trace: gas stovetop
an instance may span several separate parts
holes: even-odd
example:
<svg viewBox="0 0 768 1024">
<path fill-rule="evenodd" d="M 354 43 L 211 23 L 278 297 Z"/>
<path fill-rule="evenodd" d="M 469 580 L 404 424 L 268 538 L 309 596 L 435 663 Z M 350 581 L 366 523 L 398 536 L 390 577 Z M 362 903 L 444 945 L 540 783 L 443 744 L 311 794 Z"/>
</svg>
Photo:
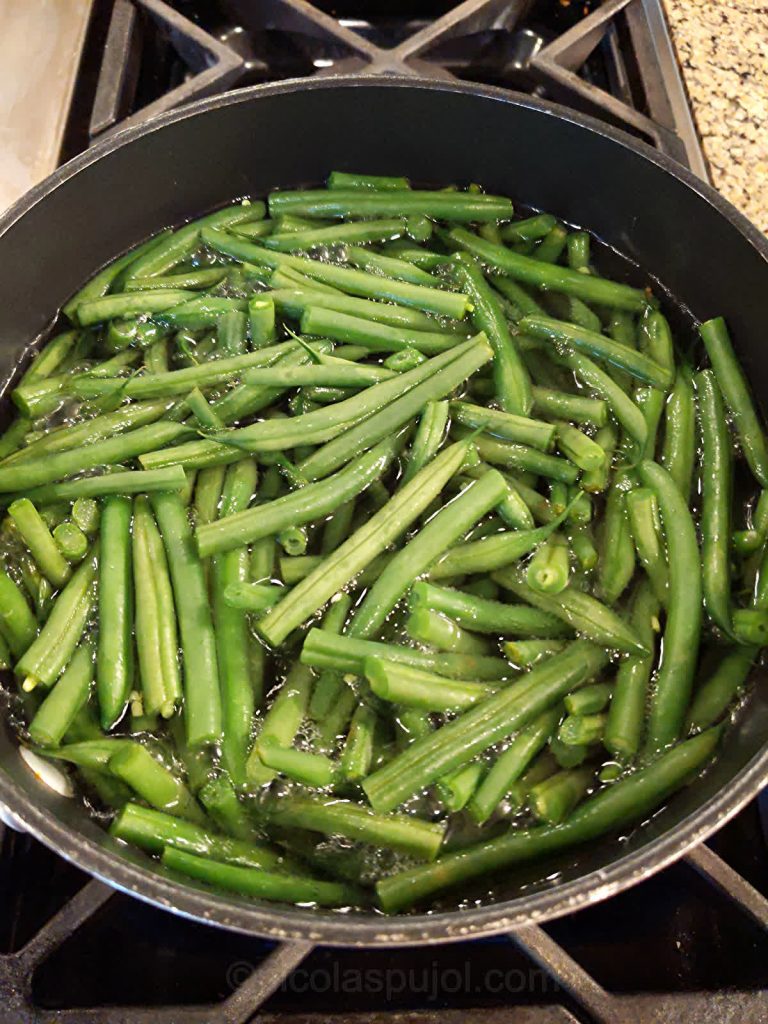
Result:
<svg viewBox="0 0 768 1024">
<path fill-rule="evenodd" d="M 559 1024 L 587 1021 L 680 1024 L 757 1024 L 768 1020 L 768 802 L 755 801 L 685 861 L 609 900 L 541 927 L 531 926 L 492 940 L 413 949 L 336 950 L 303 943 L 278 944 L 211 929 L 155 909 L 93 881 L 28 837 L 0 825 L 0 1019 L 3 1024 L 315 1024 L 341 1021 L 362 1024 Z M 240 86 L 318 74 L 383 73 L 465 79 L 534 93 L 595 115 L 640 137 L 706 177 L 707 171 L 659 0 L 467 0 L 462 4 L 422 0 L 314 0 L 93 0 L 90 22 L 72 49 L 71 85 L 65 97 L 50 92 L 65 114 L 47 119 L 57 136 L 45 140 L 46 150 L 67 159 L 111 132 L 197 98 Z"/>
</svg>

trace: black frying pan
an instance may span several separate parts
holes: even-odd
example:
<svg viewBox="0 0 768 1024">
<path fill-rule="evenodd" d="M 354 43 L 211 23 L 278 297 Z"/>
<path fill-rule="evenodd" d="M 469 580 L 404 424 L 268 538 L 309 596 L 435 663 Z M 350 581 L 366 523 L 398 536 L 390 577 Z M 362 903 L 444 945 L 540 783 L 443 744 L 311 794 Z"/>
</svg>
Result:
<svg viewBox="0 0 768 1024">
<path fill-rule="evenodd" d="M 559 107 L 493 89 L 408 80 L 348 78 L 290 82 L 227 94 L 120 133 L 63 167 L 19 202 L 0 221 L 0 351 L 2 373 L 10 380 L 23 354 L 77 287 L 109 260 L 157 230 L 222 205 L 237 195 L 262 195 L 273 186 L 293 187 L 322 181 L 331 169 L 407 175 L 426 184 L 478 181 L 491 191 L 507 194 L 587 228 L 631 260 L 620 265 L 619 274 L 643 285 L 651 273 L 678 301 L 676 325 L 724 314 L 757 395 L 768 395 L 768 361 L 765 357 L 768 284 L 768 245 L 765 238 L 716 193 L 678 165 L 625 135 Z M 34 836 L 85 870 L 148 901 L 204 921 L 255 934 L 350 945 L 438 942 L 501 931 L 568 912 L 610 895 L 654 873 L 706 838 L 753 797 L 768 776 L 768 687 L 758 678 L 743 713 L 727 735 L 717 764 L 626 840 L 608 838 L 562 855 L 525 876 L 524 890 L 518 869 L 499 881 L 492 900 L 402 917 L 315 912 L 221 895 L 173 879 L 142 853 L 123 849 L 87 817 L 82 807 L 43 788 L 20 760 L 12 734 L 0 730 L 0 799 Z"/>
</svg>

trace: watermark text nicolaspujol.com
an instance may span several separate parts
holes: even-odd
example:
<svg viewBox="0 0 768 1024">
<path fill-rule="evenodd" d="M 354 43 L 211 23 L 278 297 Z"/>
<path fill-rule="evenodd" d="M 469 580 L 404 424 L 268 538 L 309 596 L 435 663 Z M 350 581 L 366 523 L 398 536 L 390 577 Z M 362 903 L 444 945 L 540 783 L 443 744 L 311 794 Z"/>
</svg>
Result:
<svg viewBox="0 0 768 1024">
<path fill-rule="evenodd" d="M 298 996 L 308 996 L 329 994 L 344 995 L 360 994 L 381 997 L 385 1001 L 404 994 L 421 996 L 427 1003 L 458 995 L 512 996 L 525 994 L 540 995 L 557 992 L 559 985 L 544 971 L 535 967 L 484 967 L 468 960 L 462 965 L 445 965 L 435 959 L 428 965 L 408 967 L 346 967 L 337 962 L 320 966 L 302 966 L 295 968 L 283 981 L 277 991 Z M 246 961 L 237 961 L 227 970 L 227 980 L 232 989 L 238 988 L 256 968 Z"/>
</svg>

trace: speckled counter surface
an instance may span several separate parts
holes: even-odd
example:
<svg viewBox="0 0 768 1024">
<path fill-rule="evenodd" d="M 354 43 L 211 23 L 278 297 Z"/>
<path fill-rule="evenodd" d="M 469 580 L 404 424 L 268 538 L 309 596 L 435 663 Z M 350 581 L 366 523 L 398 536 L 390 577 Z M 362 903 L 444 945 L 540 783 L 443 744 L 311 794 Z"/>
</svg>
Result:
<svg viewBox="0 0 768 1024">
<path fill-rule="evenodd" d="M 759 227 L 768 234 L 768 0 L 664 0 L 675 43 L 714 185 Z"/>
</svg>

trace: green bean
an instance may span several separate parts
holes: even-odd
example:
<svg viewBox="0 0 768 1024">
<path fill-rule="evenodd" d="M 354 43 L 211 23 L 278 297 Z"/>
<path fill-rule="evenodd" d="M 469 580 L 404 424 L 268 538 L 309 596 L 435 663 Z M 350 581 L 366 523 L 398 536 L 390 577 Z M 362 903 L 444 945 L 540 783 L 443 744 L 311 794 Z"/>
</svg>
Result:
<svg viewBox="0 0 768 1024">
<path fill-rule="evenodd" d="M 133 609 L 131 539 L 132 502 L 125 497 L 112 496 L 105 500 L 101 520 L 101 561 L 99 579 L 99 626 L 96 671 L 96 688 L 102 727 L 109 730 L 123 714 L 133 681 Z"/>
<path fill-rule="evenodd" d="M 727 635 L 731 635 L 731 582 L 730 545 L 732 526 L 731 506 L 732 502 L 733 472 L 732 445 L 724 405 L 714 373 L 706 370 L 695 375 L 694 382 L 699 411 L 699 426 L 701 441 L 701 537 L 701 576 L 705 610 L 712 621 Z"/>
<path fill-rule="evenodd" d="M 567 712 L 571 715 L 590 715 L 603 711 L 610 702 L 613 690 L 609 684 L 599 683 L 584 688 L 566 696 L 564 701 Z"/>
<path fill-rule="evenodd" d="M 29 737 L 35 745 L 45 747 L 58 745 L 87 701 L 92 680 L 94 676 L 93 659 L 93 648 L 89 643 L 85 643 L 76 650 L 63 673 L 38 708 L 29 726 Z"/>
<path fill-rule="evenodd" d="M 190 391 L 185 400 L 186 407 L 192 412 L 195 419 L 202 429 L 221 430 L 225 425 L 198 387 L 195 387 Z"/>
<path fill-rule="evenodd" d="M 375 737 L 378 719 L 374 710 L 364 704 L 359 704 L 352 717 L 340 761 L 340 774 L 347 782 L 358 783 L 369 774 L 374 754 Z"/>
<path fill-rule="evenodd" d="M 391 810 L 427 785 L 461 765 L 490 746 L 531 722 L 539 714 L 555 704 L 569 691 L 588 681 L 607 662 L 607 653 L 586 641 L 575 641 L 564 651 L 534 668 L 516 683 L 491 696 L 435 732 L 417 741 L 363 781 L 362 786 L 372 806 L 379 812 Z"/>
<path fill-rule="evenodd" d="M 368 218 L 378 216 L 399 216 L 422 215 L 437 219 L 462 222 L 493 221 L 510 217 L 512 213 L 512 202 L 504 197 L 464 192 L 425 191 L 397 189 L 362 189 L 353 187 L 347 191 L 339 189 L 300 190 L 271 192 L 268 199 L 269 212 L 273 216 L 288 213 L 311 217 Z"/>
<path fill-rule="evenodd" d="M 337 746 L 339 741 L 348 731 L 352 715 L 359 704 L 357 694 L 347 682 L 342 680 L 340 689 L 336 696 L 335 703 L 323 720 L 317 723 L 315 744 L 319 750 L 333 751 Z"/>
<path fill-rule="evenodd" d="M 262 348 L 273 343 L 276 337 L 275 305 L 273 300 L 269 294 L 257 294 L 250 299 L 248 305 L 248 327 L 252 345 L 256 348 Z"/>
<path fill-rule="evenodd" d="M 410 181 L 405 177 L 370 175 L 366 175 L 337 171 L 333 171 L 328 175 L 327 188 L 333 190 L 347 190 L 351 189 L 368 190 L 393 190 L 397 191 L 410 190 Z"/>
<path fill-rule="evenodd" d="M 639 654 L 647 653 L 645 646 L 632 628 L 612 610 L 589 595 L 570 588 L 556 595 L 536 592 L 524 583 L 522 573 L 508 569 L 494 573 L 492 578 L 521 599 L 526 601 L 534 607 L 558 616 L 578 633 L 608 648 Z"/>
<path fill-rule="evenodd" d="M 486 640 L 467 631 L 447 617 L 428 608 L 416 608 L 411 612 L 406 623 L 406 631 L 411 638 L 425 644 L 447 652 L 482 655 L 489 653 L 489 647 Z"/>
<path fill-rule="evenodd" d="M 37 633 L 37 622 L 21 590 L 6 572 L 0 570 L 0 633 L 13 655 L 17 658 L 21 657 L 34 641 Z"/>
<path fill-rule="evenodd" d="M 228 272 L 226 267 L 212 267 L 159 276 L 134 277 L 126 281 L 125 288 L 126 292 L 153 290 L 181 289 L 204 290 L 212 288 L 225 278 Z"/>
<path fill-rule="evenodd" d="M 555 533 L 539 546 L 528 566 L 526 576 L 528 585 L 536 591 L 547 594 L 559 594 L 569 583 L 569 553 L 567 543 L 561 535 Z"/>
<path fill-rule="evenodd" d="M 216 333 L 221 318 L 236 312 L 245 312 L 249 306 L 246 298 L 231 298 L 206 294 L 192 293 L 194 297 L 173 306 L 166 310 L 154 314 L 155 321 L 167 329 L 177 331 L 177 347 L 181 347 L 186 332 L 195 332 L 209 329 Z M 213 349 L 214 334 L 204 336 L 199 343 L 191 346 L 191 364 L 201 363 Z"/>
<path fill-rule="evenodd" d="M 426 822 L 407 815 L 380 815 L 354 802 L 288 795 L 268 805 L 269 822 L 291 828 L 301 828 L 332 835 L 341 835 L 351 839 L 371 843 L 403 851 L 421 859 L 433 860 L 441 846 L 445 826 L 441 823 Z"/>
<path fill-rule="evenodd" d="M 411 348 L 429 355 L 446 351 L 454 347 L 458 340 L 456 335 L 437 332 L 419 331 L 397 327 L 353 316 L 327 307 L 308 305 L 301 316 L 301 333 L 326 337 L 345 343 L 367 346 L 373 351 L 384 352 L 396 352 Z"/>
<path fill-rule="evenodd" d="M 377 697 L 398 704 L 405 708 L 418 708 L 424 711 L 463 711 L 496 692 L 497 687 L 484 683 L 449 679 L 406 666 L 384 661 L 377 657 L 367 657 L 364 668 L 365 675 Z"/>
<path fill-rule="evenodd" d="M 618 829 L 634 821 L 640 821 L 699 770 L 712 754 L 719 737 L 719 730 L 713 729 L 681 744 L 661 756 L 646 767 L 593 795 L 559 826 L 546 825 L 524 830 L 514 830 L 500 837 L 440 858 L 434 864 L 401 871 L 377 883 L 377 891 L 381 907 L 388 913 L 400 910 L 423 900 L 435 892 L 531 859 L 572 847 Z"/>
<path fill-rule="evenodd" d="M 260 239 L 269 235 L 275 228 L 275 222 L 269 219 L 266 219 L 261 221 L 247 222 L 235 225 L 229 229 L 232 233 L 238 236 L 249 240 Z"/>
<path fill-rule="evenodd" d="M 453 401 L 450 406 L 451 412 L 456 421 L 472 428 L 482 427 L 486 432 L 507 440 L 517 442 L 539 449 L 544 452 L 551 450 L 554 443 L 556 428 L 553 424 L 510 413 L 487 408 L 462 401 Z"/>
<path fill-rule="evenodd" d="M 561 525 L 567 514 L 567 510 L 543 526 L 528 530 L 519 530 L 500 533 L 474 541 L 468 541 L 453 548 L 440 558 L 430 571 L 430 578 L 434 580 L 469 573 L 489 572 L 515 562 L 547 540 L 550 535 Z"/>
<path fill-rule="evenodd" d="M 60 501 L 42 504 L 41 503 L 40 514 L 45 523 L 51 530 L 65 520 L 68 516 L 69 510 L 68 503 Z"/>
<path fill-rule="evenodd" d="M 121 407 L 113 412 L 105 414 L 74 424 L 52 429 L 16 452 L 9 458 L 4 461 L 4 465 L 10 465 L 17 461 L 25 460 L 39 456 L 72 449 L 119 434 L 140 426 L 152 423 L 161 418 L 168 409 L 168 403 L 159 400 Z"/>
<path fill-rule="evenodd" d="M 544 387 L 534 386 L 532 390 L 533 400 L 533 410 L 541 415 L 553 418 L 568 420 L 575 423 L 605 427 L 607 420 L 607 406 L 605 401 L 580 395 L 574 395 Z"/>
<path fill-rule="evenodd" d="M 292 252 L 320 247 L 387 241 L 404 235 L 406 226 L 402 218 L 394 217 L 389 219 L 369 220 L 337 224 L 293 232 L 282 232 L 272 234 L 264 240 L 265 247 L 283 252 Z"/>
<path fill-rule="evenodd" d="M 668 391 L 673 382 L 673 375 L 670 369 L 647 356 L 607 338 L 603 335 L 575 325 L 545 317 L 528 316 L 519 322 L 520 330 L 536 338 L 561 346 L 568 346 L 620 369 L 627 371 L 639 380 L 663 391 Z"/>
<path fill-rule="evenodd" d="M 601 740 L 606 722 L 607 715 L 600 713 L 592 714 L 569 714 L 560 724 L 557 735 L 559 740 L 566 745 L 588 746 Z"/>
<path fill-rule="evenodd" d="M 389 369 L 399 373 L 412 369 L 425 361 L 427 357 L 414 348 L 408 347 L 397 352 L 393 353 L 384 360 L 384 366 Z M 345 346 L 348 348 L 353 346 Z"/>
<path fill-rule="evenodd" d="M 66 559 L 71 563 L 79 562 L 84 558 L 88 550 L 89 542 L 87 537 L 77 524 L 71 520 L 67 519 L 57 525 L 53 531 L 53 537 L 57 546 Z"/>
<path fill-rule="evenodd" d="M 686 502 L 668 472 L 654 462 L 644 461 L 638 467 L 641 483 L 653 489 L 658 502 L 668 550 L 669 583 L 666 624 L 661 658 L 656 685 L 651 701 L 648 729 L 647 748 L 649 752 L 657 752 L 678 738 L 690 697 L 700 641 L 702 595 L 700 557 L 694 524 Z"/>
<path fill-rule="evenodd" d="M 585 572 L 590 572 L 598 565 L 599 555 L 593 539 L 591 528 L 587 523 L 578 523 L 569 530 L 568 538 L 571 549 L 581 569 Z"/>
<path fill-rule="evenodd" d="M 8 513 L 42 573 L 57 587 L 65 585 L 71 574 L 70 566 L 58 548 L 48 527 L 31 501 L 25 496 L 12 502 L 8 509 Z"/>
<path fill-rule="evenodd" d="M 462 810 L 475 792 L 486 770 L 483 761 L 475 761 L 443 777 L 438 784 L 438 790 L 442 804 L 449 812 L 454 813 Z"/>
<path fill-rule="evenodd" d="M 253 583 L 242 581 L 227 584 L 223 592 L 224 603 L 229 607 L 251 612 L 261 612 L 271 607 L 280 600 L 283 595 L 283 588 L 275 585 Z"/>
<path fill-rule="evenodd" d="M 561 225 L 556 223 L 544 237 L 538 243 L 533 251 L 532 255 L 534 259 L 552 264 L 556 264 L 565 247 L 567 239 L 567 230 Z"/>
<path fill-rule="evenodd" d="M 293 525 L 283 528 L 277 535 L 277 539 L 278 543 L 287 554 L 291 556 L 301 556 L 306 552 L 308 544 L 308 537 L 306 527 Z"/>
<path fill-rule="evenodd" d="M 470 816 L 479 824 L 485 823 L 507 794 L 515 782 L 520 779 L 535 756 L 544 746 L 556 727 L 559 719 L 559 708 L 555 708 L 545 711 L 517 734 L 508 747 L 497 757 L 488 773 L 475 791 L 467 806 Z"/>
<path fill-rule="evenodd" d="M 445 550 L 458 540 L 503 498 L 507 486 L 500 474 L 491 471 L 479 480 L 472 483 L 455 499 L 439 511 L 402 550 L 394 556 L 356 610 L 348 631 L 352 636 L 367 638 L 373 636 L 386 620 L 392 610 L 416 578 L 429 569 Z"/>
<path fill-rule="evenodd" d="M 378 272 L 395 279 L 428 286 L 436 284 L 435 278 L 425 270 L 405 260 L 400 259 L 374 252 L 367 248 L 351 245 L 345 245 L 345 250 L 346 261 L 361 269 L 370 272 Z"/>
<path fill-rule="evenodd" d="M 590 255 L 590 236 L 586 231 L 569 232 L 566 242 L 568 264 L 571 269 L 584 273 L 589 273 Z"/>
<path fill-rule="evenodd" d="M 631 761 L 639 750 L 643 730 L 649 683 L 653 666 L 653 654 L 634 655 L 620 663 L 605 728 L 603 742 L 607 750 L 621 761 Z M 649 582 L 644 580 L 636 590 L 633 601 L 630 621 L 637 634 L 649 651 L 653 651 L 656 632 L 660 629 L 658 617 L 660 604 Z"/>
<path fill-rule="evenodd" d="M 246 313 L 240 310 L 233 310 L 220 317 L 216 326 L 217 336 L 217 347 L 229 356 L 233 356 L 244 353 L 246 349 L 248 320 Z"/>
<path fill-rule="evenodd" d="M 178 657 L 177 625 L 167 559 L 161 537 L 146 497 L 140 497 L 135 501 L 132 540 L 135 598 L 135 633 L 145 713 L 154 714 L 158 712 L 165 718 L 170 717 L 182 694 Z"/>
<path fill-rule="evenodd" d="M 556 223 L 556 218 L 550 214 L 540 213 L 519 221 L 514 221 L 501 227 L 500 235 L 503 241 L 509 243 L 538 240 L 546 236 Z"/>
<path fill-rule="evenodd" d="M 174 441 L 190 437 L 193 432 L 182 424 L 171 422 L 161 422 L 146 425 L 117 436 L 95 441 L 81 448 L 58 452 L 52 455 L 23 461 L 5 466 L 0 466 L 0 492 L 28 491 L 32 488 L 58 480 L 75 473 L 100 466 L 123 462 Z"/>
<path fill-rule="evenodd" d="M 75 312 L 76 319 L 80 326 L 89 326 L 119 317 L 135 317 L 161 313 L 194 298 L 196 294 L 194 291 L 178 288 L 161 289 L 163 290 L 128 292 L 106 296 L 79 304 Z"/>
<path fill-rule="evenodd" d="M 0 459 L 4 461 L 21 458 L 27 446 L 19 447 L 28 435 L 31 427 L 31 420 L 26 417 L 17 417 L 8 428 L 0 437 Z"/>
<path fill-rule="evenodd" d="M 116 838 L 156 854 L 162 853 L 164 846 L 169 846 L 212 859 L 256 868 L 281 870 L 285 862 L 285 858 L 265 845 L 236 839 L 210 832 L 184 819 L 133 803 L 129 803 L 122 807 L 110 825 L 109 832 Z"/>
<path fill-rule="evenodd" d="M 615 604 L 630 582 L 635 570 L 635 552 L 626 509 L 626 493 L 624 481 L 618 474 L 609 489 L 605 505 L 600 541 L 600 556 L 598 566 L 598 592 L 607 605 Z"/>
<path fill-rule="evenodd" d="M 386 278 L 379 275 L 301 257 L 271 251 L 214 230 L 204 229 L 202 233 L 205 242 L 213 248 L 236 259 L 272 268 L 289 267 L 353 295 L 385 300 L 458 319 L 462 319 L 467 309 L 469 298 L 464 295 Z"/>
<path fill-rule="evenodd" d="M 168 560 L 181 637 L 184 672 L 185 719 L 188 743 L 192 746 L 215 742 L 220 738 L 222 729 L 221 706 L 215 639 L 202 565 L 196 553 L 185 508 L 178 495 L 166 492 L 153 495 L 152 502 Z"/>
<path fill-rule="evenodd" d="M 638 557 L 648 576 L 655 594 L 661 604 L 666 604 L 668 593 L 668 573 L 665 555 L 661 542 L 657 503 L 653 491 L 648 488 L 638 488 L 626 494 L 626 505 L 632 537 Z"/>
<path fill-rule="evenodd" d="M 112 285 L 118 281 L 128 267 L 135 263 L 142 256 L 161 246 L 170 235 L 171 231 L 164 231 L 115 260 L 98 273 L 64 305 L 63 312 L 74 323 L 77 307 L 83 302 L 90 301 L 106 294 Z"/>
<path fill-rule="evenodd" d="M 505 495 L 501 502 L 496 506 L 496 511 L 505 526 L 513 529 L 526 530 L 534 528 L 534 518 L 529 508 L 521 496 L 517 487 L 508 476 L 501 474 L 505 487 Z M 476 466 L 466 467 L 466 475 L 477 480 L 491 472 L 498 472 L 484 462 Z"/>
<path fill-rule="evenodd" d="M 435 653 L 397 645 L 334 635 L 320 629 L 311 629 L 307 635 L 302 650 L 301 663 L 320 669 L 334 669 L 345 673 L 362 674 L 364 661 L 368 657 L 376 657 L 421 669 L 454 679 L 496 680 L 508 678 L 513 672 L 507 662 L 499 658 L 473 655 Z"/>
<path fill-rule="evenodd" d="M 528 446 L 501 441 L 485 435 L 474 437 L 474 443 L 481 458 L 486 462 L 511 468 L 517 470 L 528 471 L 567 483 L 574 483 L 580 474 L 578 468 L 570 462 Z M 468 428 L 456 427 L 453 432 L 457 437 L 468 437 L 472 433 Z"/>
<path fill-rule="evenodd" d="M 513 252 L 505 247 L 486 242 L 462 228 L 456 228 L 449 232 L 448 239 L 462 249 L 470 252 L 484 263 L 517 280 L 534 286 L 575 296 L 585 301 L 640 312 L 646 304 L 646 298 L 641 290 L 527 257 Z"/>
<path fill-rule="evenodd" d="M 14 404 L 20 409 L 24 417 L 37 418 L 45 416 L 59 409 L 74 378 L 72 372 L 65 372 L 58 375 L 32 381 L 14 388 L 11 395 Z M 121 377 L 125 369 L 136 363 L 140 357 L 138 350 L 127 350 L 118 353 L 110 359 L 99 363 L 78 375 L 80 379 L 90 381 L 101 395 L 104 391 L 109 396 L 113 395 L 116 389 L 122 388 L 124 382 L 114 380 Z"/>
<path fill-rule="evenodd" d="M 137 743 L 129 743 L 121 748 L 109 758 L 109 771 L 130 786 L 147 803 L 159 810 L 176 814 L 197 824 L 203 824 L 205 818 L 200 808 L 187 788 L 175 774 L 158 760 L 144 747 Z"/>
<path fill-rule="evenodd" d="M 451 266 L 454 277 L 469 296 L 472 304 L 471 316 L 476 329 L 486 333 L 494 352 L 493 366 L 496 398 L 504 412 L 527 416 L 533 403 L 530 379 L 504 315 L 501 304 L 493 290 L 487 283 L 477 262 L 467 253 L 454 256 Z"/>
<path fill-rule="evenodd" d="M 196 248 L 199 243 L 201 229 L 205 226 L 224 229 L 246 221 L 263 219 L 266 208 L 262 202 L 251 203 L 247 202 L 230 206 L 187 224 L 165 237 L 161 244 L 144 253 L 129 266 L 126 276 L 128 280 L 143 276 L 156 276 L 164 273 L 183 260 Z"/>
<path fill-rule="evenodd" d="M 595 470 L 585 472 L 581 479 L 581 486 L 585 492 L 594 493 L 605 491 L 608 487 L 613 455 L 618 439 L 617 432 L 612 423 L 598 429 L 594 440 L 605 452 L 605 460 L 602 466 Z"/>
<path fill-rule="evenodd" d="M 224 863 L 211 859 L 207 856 L 197 856 L 167 845 L 162 852 L 162 862 L 167 868 L 218 888 L 257 898 L 298 903 L 312 903 L 322 906 L 338 907 L 359 905 L 363 896 L 352 886 L 344 883 L 314 879 L 304 875 L 270 872 L 257 868 Z"/>
<path fill-rule="evenodd" d="M 408 262 L 418 267 L 428 270 L 433 270 L 450 261 L 450 255 L 433 252 L 412 244 L 411 240 L 396 240 L 387 244 L 384 248 L 387 255 L 393 255 L 399 260 Z"/>
<path fill-rule="evenodd" d="M 335 593 L 352 580 L 374 557 L 385 549 L 427 506 L 459 468 L 466 454 L 467 445 L 461 442 L 451 446 L 424 468 L 363 526 L 334 552 L 325 558 L 320 566 L 292 590 L 290 594 L 256 624 L 260 634 L 273 646 L 281 642 L 291 630 L 303 622 Z"/>
<path fill-rule="evenodd" d="M 43 349 L 35 353 L 30 363 L 19 382 L 19 386 L 50 377 L 56 370 L 60 369 L 72 352 L 78 337 L 78 331 L 66 331 L 56 335 L 45 345 Z"/>
<path fill-rule="evenodd" d="M 521 669 L 530 667 L 543 658 L 549 657 L 561 651 L 565 645 L 564 641 L 556 640 L 526 640 L 508 641 L 503 644 L 503 649 L 506 657 L 512 664 Z"/>
<path fill-rule="evenodd" d="M 751 396 L 744 372 L 735 355 L 725 321 L 719 317 L 701 324 L 699 330 L 721 392 L 733 419 L 740 444 L 753 475 L 762 488 L 768 486 L 768 446 L 762 426 Z"/>
<path fill-rule="evenodd" d="M 641 411 L 619 385 L 604 371 L 591 360 L 579 352 L 574 351 L 567 354 L 558 356 L 556 361 L 572 369 L 580 380 L 604 399 L 618 422 L 624 429 L 640 451 L 644 450 L 647 437 L 647 426 Z"/>
<path fill-rule="evenodd" d="M 280 451 L 298 444 L 317 443 L 335 437 L 354 424 L 367 417 L 367 427 L 371 422 L 373 413 L 384 408 L 390 416 L 394 399 L 408 392 L 466 354 L 469 358 L 458 365 L 462 373 L 480 358 L 487 359 L 491 353 L 481 338 L 464 344 L 446 353 L 436 356 L 409 372 L 371 387 L 343 402 L 288 420 L 265 420 L 247 427 L 213 436 L 220 439 L 177 446 L 169 452 L 159 451 L 140 460 L 146 469 L 171 464 L 213 464 L 237 460 L 239 450 Z M 445 386 L 449 389 L 454 386 L 456 368 L 452 367 L 450 376 L 439 378 L 438 387 Z M 419 390 L 415 400 L 420 404 L 429 399 Z M 376 441 L 391 433 L 395 428 L 393 423 Z M 409 404 L 405 411 L 407 420 L 412 414 Z M 0 489 L 4 471 L 0 466 Z M 378 418 L 373 427 L 378 427 Z"/>
<path fill-rule="evenodd" d="M 330 712 L 344 684 L 339 673 L 329 670 L 325 670 L 320 675 L 314 688 L 309 706 L 309 716 L 316 722 L 325 718 Z M 331 602 L 322 622 L 322 630 L 338 635 L 342 630 L 352 603 L 351 597 L 345 593 L 341 593 Z"/>
<path fill-rule="evenodd" d="M 587 793 L 595 777 L 592 768 L 576 768 L 571 770 L 559 772 L 532 787 L 529 796 L 529 802 L 533 813 L 537 819 L 550 825 L 558 825 L 566 819 Z"/>
<path fill-rule="evenodd" d="M 419 424 L 410 449 L 402 483 L 406 483 L 434 457 L 443 441 L 446 431 L 450 406 L 448 402 L 431 400 L 425 403 L 419 420 Z"/>
<path fill-rule="evenodd" d="M 122 393 L 124 397 L 134 399 L 156 398 L 187 393 L 194 386 L 206 388 L 222 383 L 232 377 L 239 376 L 245 371 L 253 367 L 269 364 L 288 352 L 293 343 L 281 343 L 275 345 L 239 355 L 222 358 L 177 370 L 135 377 L 126 381 Z M 80 377 L 73 380 L 72 390 L 83 397 L 89 397 L 108 385 L 109 381 L 93 378 Z"/>
<path fill-rule="evenodd" d="M 585 472 L 599 472 L 606 461 L 606 454 L 604 449 L 587 435 L 575 427 L 568 423 L 560 421 L 557 425 L 557 445 L 563 455 Z"/>
<path fill-rule="evenodd" d="M 335 783 L 338 773 L 338 764 L 325 755 L 294 749 L 258 739 L 257 745 L 260 758 L 265 766 L 295 781 L 314 788 L 327 788 Z"/>
<path fill-rule="evenodd" d="M 544 749 L 536 757 L 520 779 L 512 784 L 506 798 L 506 803 L 513 812 L 521 809 L 525 803 L 530 792 L 534 785 L 555 773 L 559 766 L 550 749 Z M 551 742 L 556 742 L 554 736 Z"/>
<path fill-rule="evenodd" d="M 269 293 L 278 309 L 292 317 L 300 317 L 307 307 L 334 310 L 356 319 L 361 319 L 408 331 L 441 332 L 450 337 L 453 332 L 433 316 L 416 309 L 388 302 L 381 302 L 347 295 L 334 289 L 330 292 L 320 291 L 321 283 L 307 278 L 307 285 L 300 287 L 294 283 L 288 288 L 283 287 L 278 275 L 288 271 L 286 267 L 275 273 L 273 280 L 281 284 L 281 288 Z M 457 330 L 463 332 L 467 325 L 461 321 L 456 321 Z"/>
<path fill-rule="evenodd" d="M 765 539 L 765 535 L 755 530 L 737 530 L 732 532 L 731 537 L 731 546 L 736 554 L 742 557 L 749 556 L 762 549 Z"/>
<path fill-rule="evenodd" d="M 215 775 L 210 777 L 200 789 L 197 795 L 206 812 L 215 825 L 228 835 L 238 840 L 249 841 L 255 836 L 255 829 L 238 797 L 230 778 L 226 775 Z"/>
<path fill-rule="evenodd" d="M 511 605 L 423 582 L 418 582 L 412 587 L 410 600 L 411 608 L 426 607 L 446 615 L 453 619 L 461 626 L 477 632 L 507 635 L 513 634 L 544 638 L 555 638 L 567 635 L 569 631 L 557 617 L 523 605 Z"/>
<path fill-rule="evenodd" d="M 266 743 L 286 748 L 291 746 L 306 714 L 311 690 L 314 678 L 312 671 L 301 664 L 295 663 L 289 671 L 268 711 L 263 717 L 257 743 L 253 747 L 246 764 L 246 776 L 250 786 L 255 787 L 269 783 L 275 776 L 275 771 L 267 767 L 261 759 L 260 751 Z"/>
<path fill-rule="evenodd" d="M 732 617 L 734 634 L 741 643 L 762 647 L 768 643 L 768 610 L 761 608 L 749 608 L 747 609 L 734 609 Z"/>
<path fill-rule="evenodd" d="M 690 372 L 685 366 L 678 369 L 673 389 L 665 408 L 665 427 L 661 461 L 686 499 L 690 494 L 696 450 L 695 402 Z"/>
<path fill-rule="evenodd" d="M 290 587 L 303 580 L 321 564 L 324 557 L 320 555 L 283 556 L 279 560 L 279 577 L 286 586 Z"/>
<path fill-rule="evenodd" d="M 382 442 L 345 468 L 324 480 L 267 503 L 262 504 L 215 522 L 199 525 L 196 532 L 197 552 L 204 558 L 277 533 L 287 527 L 309 523 L 329 514 L 364 490 L 372 481 L 380 478 L 392 462 L 398 450 L 397 437 Z"/>
<path fill-rule="evenodd" d="M 698 732 L 706 729 L 721 719 L 744 684 L 758 655 L 758 648 L 754 646 L 740 646 L 726 651 L 716 668 L 697 689 L 686 719 L 686 730 Z"/>
<path fill-rule="evenodd" d="M 248 549 L 241 547 L 216 556 L 212 568 L 213 616 L 222 705 L 222 731 L 221 746 L 222 762 L 236 788 L 244 784 L 246 758 L 255 703 L 253 686 L 250 676 L 250 652 L 246 613 L 226 601 L 226 593 L 231 586 L 246 585 L 249 569 Z M 248 505 L 256 486 L 257 472 L 255 463 L 248 458 L 228 468 L 223 489 L 220 514 L 223 521 Z"/>
<path fill-rule="evenodd" d="M 186 484 L 186 478 L 180 466 L 171 466 L 155 470 L 130 471 L 111 473 L 58 483 L 31 489 L 26 492 L 28 499 L 38 503 L 46 503 L 58 501 L 69 501 L 114 495 L 143 494 L 161 491 L 181 491 Z"/>
<path fill-rule="evenodd" d="M 363 387 L 392 379 L 397 375 L 381 366 L 358 365 L 354 363 L 345 363 L 340 360 L 325 364 L 286 367 L 279 364 L 271 368 L 251 370 L 245 374 L 243 379 L 246 384 L 286 387 L 306 387 L 327 386 L 342 388 Z"/>
</svg>

